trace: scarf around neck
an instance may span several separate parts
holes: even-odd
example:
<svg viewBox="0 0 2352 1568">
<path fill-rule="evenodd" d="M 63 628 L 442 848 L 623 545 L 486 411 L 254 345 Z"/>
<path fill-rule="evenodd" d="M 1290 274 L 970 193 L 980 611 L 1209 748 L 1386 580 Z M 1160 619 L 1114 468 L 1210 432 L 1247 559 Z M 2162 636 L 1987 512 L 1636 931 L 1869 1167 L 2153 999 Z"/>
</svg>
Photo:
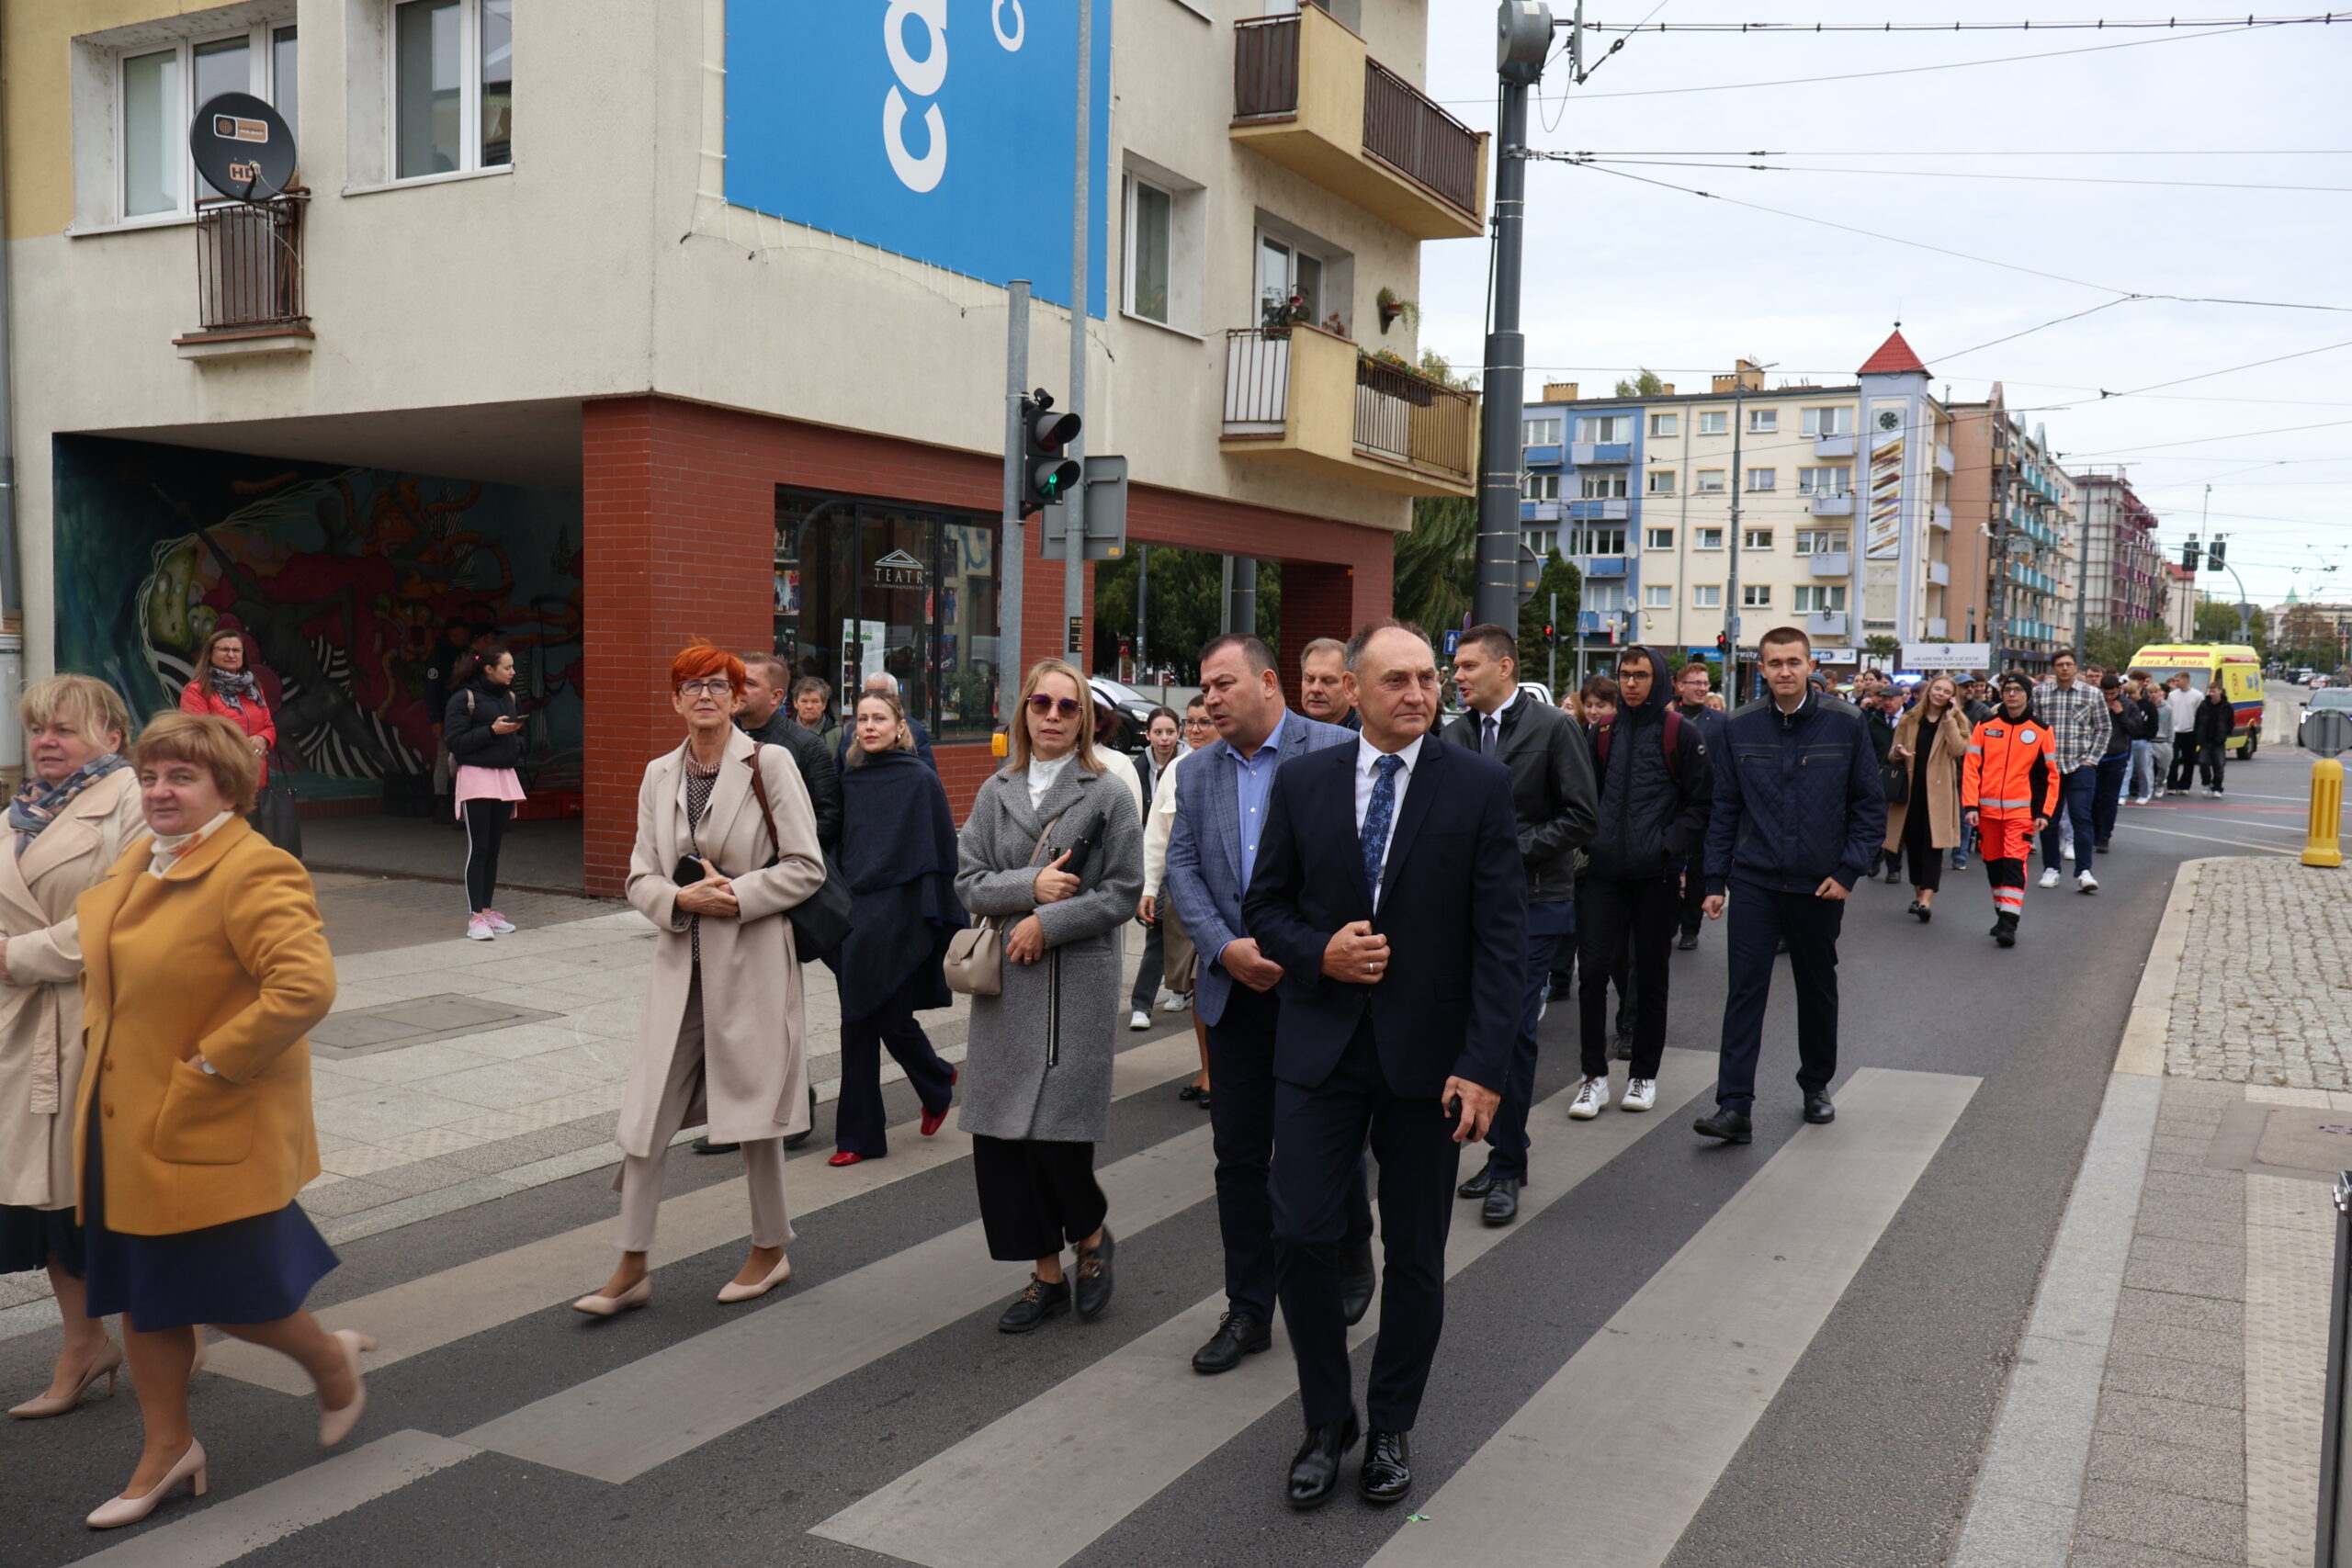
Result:
<svg viewBox="0 0 2352 1568">
<path fill-rule="evenodd" d="M 8 825 L 17 834 L 16 852 L 21 856 L 33 840 L 70 807 L 79 795 L 98 781 L 130 765 L 121 755 L 110 752 L 96 758 L 56 784 L 47 784 L 30 774 L 8 805 Z"/>
<path fill-rule="evenodd" d="M 258 699 L 257 682 L 251 670 L 226 671 L 214 667 L 209 671 L 210 686 L 214 694 L 232 708 L 242 710 L 243 699 Z"/>
</svg>

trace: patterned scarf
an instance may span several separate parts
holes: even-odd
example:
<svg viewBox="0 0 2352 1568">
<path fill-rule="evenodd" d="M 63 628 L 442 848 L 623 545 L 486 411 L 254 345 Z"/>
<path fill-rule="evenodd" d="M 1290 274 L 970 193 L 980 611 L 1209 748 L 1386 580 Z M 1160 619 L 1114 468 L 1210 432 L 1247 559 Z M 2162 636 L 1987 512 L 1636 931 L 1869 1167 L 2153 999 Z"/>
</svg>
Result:
<svg viewBox="0 0 2352 1568">
<path fill-rule="evenodd" d="M 257 682 L 250 670 L 225 671 L 214 666 L 209 671 L 210 685 L 215 695 L 233 709 L 241 711 L 244 699 L 258 699 Z"/>
<path fill-rule="evenodd" d="M 111 752 L 99 756 L 52 786 L 29 774 L 8 806 L 8 824 L 17 833 L 16 852 L 20 857 L 35 838 L 62 814 L 90 785 L 130 764 L 121 755 Z"/>
</svg>

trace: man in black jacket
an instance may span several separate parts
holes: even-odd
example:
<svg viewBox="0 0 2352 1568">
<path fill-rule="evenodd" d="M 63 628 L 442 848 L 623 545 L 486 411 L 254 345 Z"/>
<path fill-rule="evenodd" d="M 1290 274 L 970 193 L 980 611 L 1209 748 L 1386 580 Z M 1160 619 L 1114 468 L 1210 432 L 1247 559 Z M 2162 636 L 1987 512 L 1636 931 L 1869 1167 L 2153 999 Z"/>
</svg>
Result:
<svg viewBox="0 0 2352 1568">
<path fill-rule="evenodd" d="M 1712 674 L 1709 665 L 1694 659 L 1685 663 L 1676 674 L 1674 713 L 1698 727 L 1702 738 L 1712 749 L 1727 717 L 1724 712 L 1710 704 Z M 1704 892 L 1703 842 L 1696 840 L 1690 845 L 1682 869 L 1681 890 L 1678 917 L 1679 931 L 1676 946 L 1680 951 L 1695 951 L 1702 924 Z"/>
<path fill-rule="evenodd" d="M 1491 1152 L 1484 1168 L 1457 1190 L 1462 1199 L 1482 1201 L 1485 1224 L 1501 1226 L 1515 1218 L 1527 1167 L 1527 1131 L 1537 1055 L 1536 1025 L 1543 1010 L 1555 950 L 1575 932 L 1575 852 L 1591 838 L 1596 819 L 1596 791 L 1587 742 L 1568 715 L 1528 694 L 1517 682 L 1517 644 L 1511 633 L 1498 625 L 1480 625 L 1462 635 L 1452 674 L 1466 710 L 1443 730 L 1442 739 L 1503 762 L 1510 770 L 1512 799 L 1528 900 L 1526 991 L 1509 1073 L 1501 1088 L 1501 1105 L 1486 1138 Z"/>
<path fill-rule="evenodd" d="M 1670 943 L 1678 923 L 1682 868 L 1691 848 L 1705 842 L 1713 788 L 1707 745 L 1700 727 L 1671 711 L 1667 661 L 1646 646 L 1626 651 L 1618 671 L 1617 715 L 1592 740 L 1600 763 L 1598 820 L 1578 894 L 1576 921 L 1583 983 L 1579 988 L 1582 1080 L 1568 1115 L 1589 1121 L 1610 1104 L 1609 1041 L 1603 981 L 1630 942 L 1635 995 L 1634 1036 L 1623 1109 L 1636 1112 L 1652 1108 L 1666 1035 Z"/>
</svg>

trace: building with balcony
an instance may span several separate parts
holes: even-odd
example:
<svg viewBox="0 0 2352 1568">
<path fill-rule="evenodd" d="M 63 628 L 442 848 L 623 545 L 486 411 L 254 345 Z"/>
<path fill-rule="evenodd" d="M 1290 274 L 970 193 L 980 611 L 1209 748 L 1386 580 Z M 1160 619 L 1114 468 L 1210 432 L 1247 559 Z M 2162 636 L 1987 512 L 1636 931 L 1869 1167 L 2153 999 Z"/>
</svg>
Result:
<svg viewBox="0 0 2352 1568">
<path fill-rule="evenodd" d="M 2154 513 L 2136 495 L 2127 473 L 2120 468 L 2093 468 L 2070 476 L 2078 496 L 2077 626 L 2084 631 L 2101 626 L 2135 625 L 2163 621 L 2168 590 Z"/>
<path fill-rule="evenodd" d="M 1996 382 L 1984 401 L 1953 406 L 1954 581 L 1964 597 L 1971 635 L 1953 639 L 1990 644 L 1994 668 L 2044 671 L 2056 650 L 2074 646 L 2077 590 L 2077 490 L 2057 463 L 2041 425 L 2029 429 L 2007 408 L 2003 388 Z"/>
<path fill-rule="evenodd" d="M 2177 561 L 2165 559 L 2162 566 L 2169 588 L 2164 618 L 2170 637 L 2176 640 L 2186 642 L 2198 640 L 2196 611 L 2203 600 L 2194 574 Z"/>
<path fill-rule="evenodd" d="M 1424 240 L 1481 232 L 1487 148 L 1422 94 L 1426 0 L 1347 0 L 1236 24 L 1193 0 L 1094 0 L 1087 280 L 1072 289 L 1075 6 L 978 7 L 947 49 L 942 4 L 775 6 L 758 0 L 18 0 L 0 20 L 10 73 L 4 138 L 27 669 L 101 672 L 142 713 L 169 705 L 206 631 L 236 623 L 258 641 L 305 806 L 372 810 L 434 766 L 423 670 L 445 622 L 492 628 L 514 643 L 527 702 L 533 795 L 584 810 L 584 886 L 619 889 L 643 759 L 676 743 L 666 661 L 690 634 L 777 654 L 841 690 L 876 670 L 899 676 L 959 809 L 987 773 L 1015 661 L 1094 648 L 1092 570 L 1040 558 L 1038 527 L 1002 524 L 1009 283 L 1035 285 L 1025 384 L 1068 396 L 1072 320 L 1083 323 L 1086 450 L 1128 458 L 1128 539 L 1281 563 L 1283 643 L 1338 634 L 1390 607 L 1393 545 L 1417 495 L 1470 493 L 1476 400 L 1419 375 L 1411 323 L 1379 303 L 1415 298 Z M 183 136 L 201 101 L 232 88 L 275 102 L 299 144 L 299 199 L 265 209 L 229 205 L 198 181 Z"/>
</svg>

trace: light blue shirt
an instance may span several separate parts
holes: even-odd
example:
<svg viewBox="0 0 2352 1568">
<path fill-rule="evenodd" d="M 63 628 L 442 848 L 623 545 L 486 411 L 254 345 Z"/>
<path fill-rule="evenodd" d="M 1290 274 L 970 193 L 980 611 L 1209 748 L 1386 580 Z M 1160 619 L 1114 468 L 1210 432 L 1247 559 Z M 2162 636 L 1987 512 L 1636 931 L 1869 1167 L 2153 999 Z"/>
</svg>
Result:
<svg viewBox="0 0 2352 1568">
<path fill-rule="evenodd" d="M 1238 770 L 1235 777 L 1238 831 L 1241 849 L 1241 878 L 1245 891 L 1253 875 L 1255 858 L 1260 845 L 1272 776 L 1282 760 L 1279 744 L 1282 721 L 1278 721 L 1273 730 L 1247 759 L 1228 741 L 1219 742 Z"/>
</svg>

